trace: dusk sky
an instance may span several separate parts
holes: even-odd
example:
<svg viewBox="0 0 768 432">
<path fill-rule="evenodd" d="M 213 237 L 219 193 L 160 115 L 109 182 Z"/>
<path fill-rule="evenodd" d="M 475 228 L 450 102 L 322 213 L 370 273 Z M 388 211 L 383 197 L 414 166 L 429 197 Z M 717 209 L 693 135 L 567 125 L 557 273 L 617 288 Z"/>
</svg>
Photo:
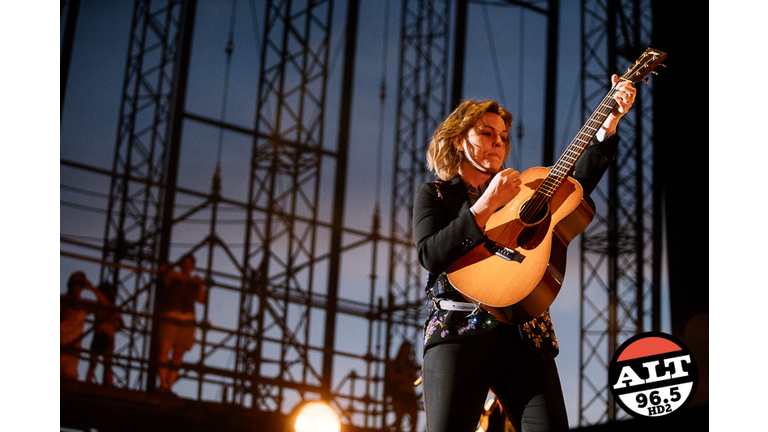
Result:
<svg viewBox="0 0 768 432">
<path fill-rule="evenodd" d="M 63 116 L 58 110 L 59 82 L 55 76 L 59 66 L 53 42 L 59 3 L 49 2 L 48 9 L 25 2 L 5 2 L 0 10 L 2 39 L 6 62 L 3 109 L 4 139 L 8 151 L 3 164 L 3 189 L 10 200 L 3 232 L 11 240 L 5 252 L 7 272 L 13 274 L 3 320 L 11 349 L 32 349 L 32 354 L 7 356 L 6 370 L 13 373 L 14 397 L 7 410 L 51 427 L 55 419 L 43 420 L 35 407 L 58 407 L 52 336 L 55 308 L 53 292 L 39 297 L 25 287 L 64 285 L 74 265 L 59 256 L 54 215 L 60 214 L 59 235 L 88 234 L 90 230 L 66 219 L 63 186 L 84 183 L 59 166 L 59 158 L 107 168 L 112 164 L 132 2 L 83 1 Z M 745 329 L 762 327 L 760 300 L 751 293 L 764 285 L 758 272 L 764 265 L 761 243 L 766 236 L 755 217 L 760 212 L 750 212 L 747 221 L 734 219 L 733 210 L 764 196 L 762 169 L 740 169 L 745 162 L 764 160 L 766 146 L 750 133 L 766 117 L 765 103 L 750 104 L 754 97 L 763 100 L 760 78 L 748 76 L 761 65 L 754 56 L 765 52 L 750 43 L 765 38 L 761 12 L 728 9 L 734 2 L 710 2 L 710 44 L 712 83 L 692 81 L 689 91 L 710 91 L 710 220 L 711 322 L 737 321 L 739 326 L 712 332 L 712 405 L 745 401 L 733 386 L 752 381 L 755 361 L 745 357 L 739 365 L 731 363 L 729 345 L 751 354 L 755 343 Z M 503 83 L 503 96 L 495 78 L 483 8 L 474 4 L 470 9 L 465 88 L 465 98 L 495 98 L 505 103 L 518 121 L 525 123 L 522 155 L 515 149 L 509 165 L 520 169 L 539 165 L 543 90 L 544 20 L 527 11 L 523 103 L 518 102 L 519 8 L 488 7 Z M 383 2 L 362 0 L 356 71 L 348 195 L 347 225 L 368 228 L 376 167 L 370 142 L 375 142 L 379 115 L 378 90 L 381 74 Z M 230 3 L 216 8 L 214 2 L 200 1 L 193 47 L 201 56 L 192 58 L 188 110 L 219 118 L 222 82 Z M 578 98 L 579 47 L 578 2 L 565 0 L 561 4 L 560 60 L 556 156 L 580 127 L 580 113 L 570 108 Z M 571 425 L 578 421 L 578 284 L 578 262 L 574 262 L 551 312 L 561 347 L 558 362 Z M 257 79 L 252 73 L 258 62 L 243 56 L 240 68 L 234 65 L 226 120 L 252 127 Z M 198 171 L 200 190 L 207 191 L 216 147 L 210 144 L 188 149 L 182 157 L 181 182 L 194 183 Z M 387 120 L 392 124 L 396 94 L 399 2 L 393 2 L 387 69 Z M 247 3 L 243 1 L 238 23 L 235 57 L 256 42 Z M 249 143 L 227 142 L 223 156 L 225 189 L 234 190 L 239 183 L 225 171 L 229 159 L 236 165 Z M 393 133 L 391 126 L 385 139 L 382 201 L 388 207 Z M 743 187 L 722 188 L 717 179 L 732 174 Z M 343 18 L 344 2 L 339 2 L 334 15 Z M 736 145 L 750 152 L 727 152 Z M 669 53 L 668 67 L 673 67 L 674 53 Z M 745 412 L 759 412 L 759 408 L 750 406 Z M 340 74 L 340 57 L 333 73 Z M 336 20 L 336 34 L 344 26 Z M 104 231 L 96 224 L 96 238 Z M 753 290 L 734 297 L 730 293 Z M 681 103 L 681 109 L 698 109 Z M 362 203 L 351 209 L 353 200 Z"/>
</svg>

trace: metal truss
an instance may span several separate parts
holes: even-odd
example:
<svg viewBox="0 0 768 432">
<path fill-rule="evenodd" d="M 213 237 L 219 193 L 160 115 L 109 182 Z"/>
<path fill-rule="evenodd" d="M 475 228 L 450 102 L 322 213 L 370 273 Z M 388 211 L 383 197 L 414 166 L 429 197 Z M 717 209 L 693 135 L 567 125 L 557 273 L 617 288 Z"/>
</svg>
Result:
<svg viewBox="0 0 768 432">
<path fill-rule="evenodd" d="M 442 0 L 422 1 L 404 0 L 402 12 L 395 149 L 395 160 L 392 195 L 391 232 L 390 259 L 388 308 L 391 312 L 391 324 L 395 327 L 390 334 L 399 334 L 411 341 L 418 341 L 420 337 L 415 328 L 419 308 L 423 306 L 423 272 L 415 255 L 412 216 L 415 190 L 420 183 L 428 180 L 428 173 L 424 162 L 427 148 L 435 127 L 442 121 L 448 108 L 447 92 L 448 86 L 448 66 L 450 2 Z"/>
<path fill-rule="evenodd" d="M 144 389 L 147 384 L 154 386 L 154 380 L 148 378 L 147 359 L 150 353 L 153 298 L 153 274 L 158 263 L 163 233 L 161 228 L 164 202 L 168 197 L 162 185 L 168 181 L 167 174 L 171 130 L 169 109 L 176 87 L 174 72 L 177 67 L 182 21 L 186 8 L 178 1 L 156 2 L 137 0 L 134 6 L 129 47 L 122 93 L 116 148 L 112 169 L 106 228 L 101 259 L 116 265 L 102 266 L 100 280 L 109 282 L 118 287 L 118 306 L 135 312 L 125 316 L 127 328 L 115 349 L 116 359 L 116 379 L 130 389 Z"/>
<path fill-rule="evenodd" d="M 661 214 L 657 207 L 659 191 L 654 187 L 651 118 L 652 95 L 651 88 L 638 88 L 638 96 L 629 114 L 623 118 L 618 131 L 621 141 L 617 158 L 609 170 L 607 182 L 603 181 L 592 195 L 598 210 L 596 217 L 581 237 L 581 273 L 579 425 L 584 426 L 615 420 L 622 415 L 610 395 L 608 379 L 608 363 L 619 345 L 633 335 L 659 327 L 659 227 L 654 215 Z M 582 0 L 582 28 L 582 114 L 586 119 L 604 96 L 612 73 L 622 74 L 649 46 L 651 20 L 650 1 Z"/>
<path fill-rule="evenodd" d="M 240 304 L 236 371 L 244 380 L 236 397 L 252 397 L 251 401 L 241 401 L 263 411 L 281 411 L 287 394 L 298 392 L 301 399 L 307 390 L 329 391 L 327 377 L 323 375 L 323 341 L 311 341 L 310 324 L 328 306 L 329 288 L 317 278 L 320 271 L 328 272 L 320 257 L 327 257 L 329 243 L 321 241 L 331 235 L 329 227 L 320 225 L 320 190 L 322 157 L 338 157 L 335 151 L 324 146 L 325 107 L 333 1 L 312 1 L 300 2 L 268 1 L 266 10 L 257 105 L 256 132 L 253 145 L 245 238 L 244 267 L 250 270 L 243 278 Z"/>
<path fill-rule="evenodd" d="M 449 26 L 451 13 L 450 2 L 443 0 L 418 1 L 414 0 L 404 0 L 402 4 L 396 124 L 392 197 L 389 261 L 387 311 L 387 348 L 397 347 L 396 341 L 407 341 L 420 348 L 421 330 L 424 318 L 419 315 L 424 306 L 423 287 L 425 282 L 422 270 L 415 255 L 412 216 L 415 190 L 420 183 L 428 180 L 428 173 L 424 162 L 427 147 L 435 127 L 445 117 L 448 106 L 448 59 L 450 44 Z"/>
</svg>

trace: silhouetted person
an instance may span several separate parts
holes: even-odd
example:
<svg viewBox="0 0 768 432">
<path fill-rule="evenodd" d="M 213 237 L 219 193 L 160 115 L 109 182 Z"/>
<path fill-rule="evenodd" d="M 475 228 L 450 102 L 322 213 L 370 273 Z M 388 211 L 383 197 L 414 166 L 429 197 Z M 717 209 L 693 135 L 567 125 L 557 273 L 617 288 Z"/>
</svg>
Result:
<svg viewBox="0 0 768 432">
<path fill-rule="evenodd" d="M 417 412 L 418 406 L 414 383 L 418 377 L 419 367 L 413 359 L 413 351 L 411 342 L 403 342 L 399 349 L 396 357 L 387 364 L 384 389 L 385 397 L 389 402 L 395 413 L 396 418 L 393 428 L 396 430 L 400 430 L 404 416 L 408 414 L 411 427 L 411 431 L 415 430 Z"/>
<path fill-rule="evenodd" d="M 107 298 L 101 293 L 95 289 L 82 270 L 71 273 L 67 283 L 67 291 L 60 299 L 60 345 L 61 377 L 79 379 L 78 369 L 79 353 L 82 342 L 83 331 L 85 322 L 89 313 L 93 312 L 97 304 L 108 304 Z M 83 290 L 90 290 L 97 296 L 97 302 L 80 298 Z"/>
<path fill-rule="evenodd" d="M 95 312 L 95 329 L 93 338 L 91 344 L 91 354 L 88 371 L 86 377 L 86 382 L 92 382 L 94 378 L 96 365 L 100 356 L 103 357 L 103 363 L 105 371 L 104 380 L 105 385 L 113 385 L 112 358 L 114 347 L 114 337 L 117 331 L 121 330 L 124 326 L 121 313 L 115 307 L 117 290 L 114 285 L 107 283 L 102 283 L 98 289 L 110 304 L 104 305 L 100 305 Z"/>
<path fill-rule="evenodd" d="M 203 281 L 199 276 L 193 276 L 191 273 L 195 265 L 195 258 L 191 255 L 185 255 L 179 263 L 180 271 L 171 270 L 161 274 L 163 282 L 157 296 L 160 313 L 159 342 L 159 366 L 158 373 L 160 380 L 160 392 L 169 392 L 177 379 L 184 354 L 194 345 L 195 319 L 195 301 L 202 303 L 205 301 L 205 289 Z"/>
</svg>

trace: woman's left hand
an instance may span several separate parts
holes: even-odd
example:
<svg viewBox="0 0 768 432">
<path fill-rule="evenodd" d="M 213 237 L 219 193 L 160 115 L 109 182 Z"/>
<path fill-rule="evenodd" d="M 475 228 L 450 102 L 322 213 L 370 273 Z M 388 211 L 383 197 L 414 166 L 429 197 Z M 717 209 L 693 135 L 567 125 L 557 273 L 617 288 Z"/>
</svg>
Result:
<svg viewBox="0 0 768 432">
<path fill-rule="evenodd" d="M 606 137 L 615 134 L 617 125 L 620 119 L 628 112 L 635 100 L 636 90 L 630 81 L 620 81 L 618 76 L 614 74 L 611 79 L 613 88 L 617 89 L 613 96 L 617 104 L 616 105 L 603 123 L 602 127 L 606 132 Z"/>
<path fill-rule="evenodd" d="M 619 118 L 626 114 L 631 107 L 635 99 L 636 91 L 631 82 L 627 81 L 619 81 L 619 78 L 615 73 L 612 77 L 612 85 L 616 88 L 616 92 L 613 97 L 617 104 L 610 115 Z"/>
</svg>

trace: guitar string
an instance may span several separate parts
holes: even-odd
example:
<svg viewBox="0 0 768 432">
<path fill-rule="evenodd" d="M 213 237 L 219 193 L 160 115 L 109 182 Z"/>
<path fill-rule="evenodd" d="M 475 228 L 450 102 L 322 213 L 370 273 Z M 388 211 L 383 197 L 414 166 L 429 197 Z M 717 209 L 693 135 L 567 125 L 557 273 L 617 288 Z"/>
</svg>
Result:
<svg viewBox="0 0 768 432">
<path fill-rule="evenodd" d="M 534 193 L 534 196 L 521 215 L 528 220 L 540 212 L 545 204 L 553 195 L 567 175 L 567 173 L 586 147 L 597 130 L 592 124 L 600 125 L 601 122 L 596 117 L 602 117 L 602 121 L 609 115 L 616 103 L 612 97 L 616 94 L 616 90 L 612 88 L 603 100 L 596 111 L 580 130 L 576 137 L 541 184 Z M 563 160 L 570 162 L 566 164 Z"/>
</svg>

